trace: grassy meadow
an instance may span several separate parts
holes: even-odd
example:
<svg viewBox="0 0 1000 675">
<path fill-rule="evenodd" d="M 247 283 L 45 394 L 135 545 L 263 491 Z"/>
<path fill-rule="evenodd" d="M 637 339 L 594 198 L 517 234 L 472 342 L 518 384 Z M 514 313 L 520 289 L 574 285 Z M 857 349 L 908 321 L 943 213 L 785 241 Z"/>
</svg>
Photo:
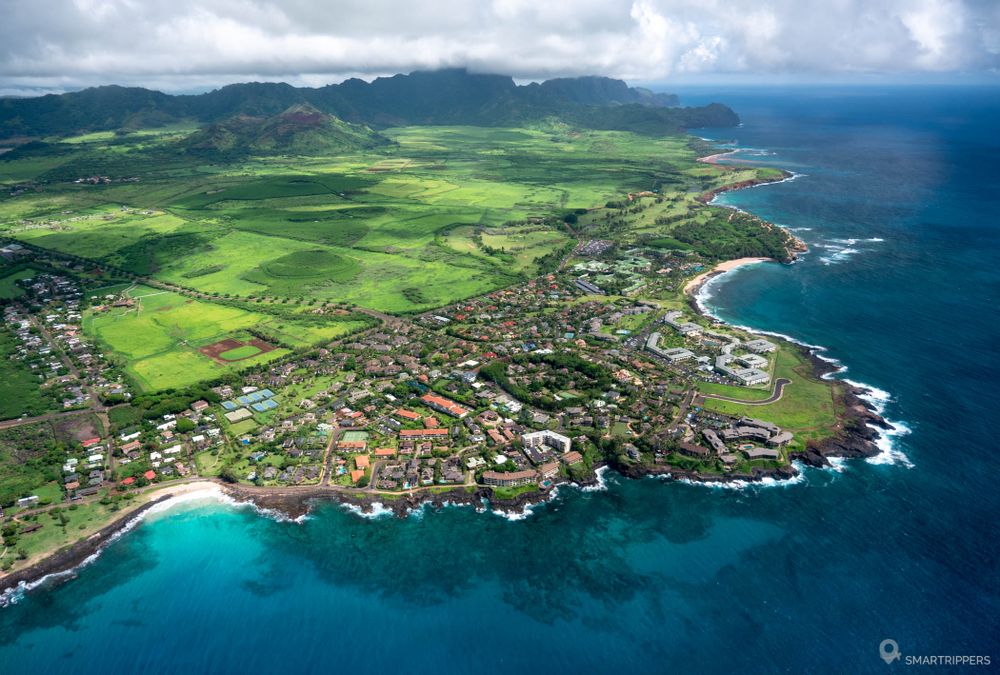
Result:
<svg viewBox="0 0 1000 675">
<path fill-rule="evenodd" d="M 223 351 L 216 360 L 198 350 L 229 338 L 243 341 L 251 339 L 250 329 L 275 338 L 275 343 L 296 347 L 305 347 L 334 338 L 365 325 L 364 321 L 351 317 L 344 320 L 312 320 L 304 314 L 297 317 L 292 309 L 286 316 L 269 313 L 267 308 L 258 311 L 195 299 L 176 293 L 139 285 L 127 293 L 137 301 L 133 307 L 90 310 L 84 318 L 84 330 L 120 359 L 132 379 L 145 391 L 180 388 L 289 354 L 289 349 L 281 347 L 266 352 L 249 345 Z"/>
<path fill-rule="evenodd" d="M 102 132 L 62 140 L 58 154 L 4 161 L 0 176 L 48 181 L 45 190 L 0 199 L 0 230 L 7 236 L 210 294 L 341 301 L 394 313 L 422 311 L 507 285 L 538 272 L 537 260 L 570 244 L 571 234 L 541 219 L 599 207 L 630 192 L 657 189 L 677 191 L 687 201 L 708 188 L 719 169 L 696 163 L 686 136 L 652 138 L 624 132 L 575 130 L 554 125 L 543 129 L 507 129 L 468 127 L 405 127 L 385 131 L 395 144 L 378 150 L 332 157 L 267 157 L 220 165 L 170 154 L 172 145 L 190 129 L 179 128 L 119 137 Z M 97 174 L 110 176 L 111 184 L 77 184 L 75 178 Z"/>
</svg>

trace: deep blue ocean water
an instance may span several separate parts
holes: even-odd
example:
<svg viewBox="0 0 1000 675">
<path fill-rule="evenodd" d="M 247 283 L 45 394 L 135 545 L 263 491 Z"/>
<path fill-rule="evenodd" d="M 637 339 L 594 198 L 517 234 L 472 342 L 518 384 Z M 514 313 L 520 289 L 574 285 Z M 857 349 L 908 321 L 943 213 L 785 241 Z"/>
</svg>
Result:
<svg viewBox="0 0 1000 675">
<path fill-rule="evenodd" d="M 0 612 L 0 673 L 219 672 L 603 672 L 885 672 L 904 665 L 887 666 L 877 657 L 880 640 L 894 638 L 903 654 L 984 654 L 1000 660 L 1000 493 L 998 485 L 1000 298 L 1000 90 L 920 89 L 682 90 L 685 101 L 724 100 L 742 114 L 743 128 L 698 132 L 746 150 L 735 156 L 774 164 L 803 174 L 794 181 L 728 194 L 721 200 L 795 229 L 812 250 L 793 266 L 760 265 L 742 269 L 713 284 L 709 305 L 724 318 L 824 346 L 848 368 L 844 376 L 888 392 L 885 415 L 909 428 L 883 463 L 849 462 L 840 470 L 809 470 L 793 485 L 735 490 L 607 476 L 608 490 L 584 492 L 564 487 L 556 500 L 517 522 L 462 507 L 426 512 L 406 519 L 365 519 L 332 505 L 300 524 L 276 521 L 247 509 L 196 501 L 156 515 L 111 545 L 71 583 L 35 590 Z"/>
</svg>

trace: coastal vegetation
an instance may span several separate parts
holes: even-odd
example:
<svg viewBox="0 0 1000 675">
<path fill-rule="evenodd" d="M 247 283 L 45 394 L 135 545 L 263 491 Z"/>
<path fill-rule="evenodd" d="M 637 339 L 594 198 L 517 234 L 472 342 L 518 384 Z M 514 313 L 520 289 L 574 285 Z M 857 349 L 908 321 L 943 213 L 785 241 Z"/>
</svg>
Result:
<svg viewBox="0 0 1000 675">
<path fill-rule="evenodd" d="M 603 465 L 630 475 L 673 473 L 701 480 L 788 478 L 793 458 L 848 430 L 840 385 L 818 379 L 809 360 L 789 343 L 730 353 L 753 337 L 690 312 L 688 288 L 722 262 L 744 257 L 790 261 L 800 244 L 786 231 L 749 214 L 711 205 L 720 191 L 780 180 L 781 170 L 697 162 L 709 148 L 679 131 L 695 123 L 735 123 L 726 108 L 676 109 L 670 100 L 596 79 L 517 87 L 507 80 L 452 72 L 355 86 L 368 94 L 445 78 L 462 96 L 367 99 L 356 92 L 247 85 L 238 90 L 257 101 L 252 111 L 214 93 L 185 99 L 115 88 L 69 94 L 58 111 L 44 101 L 0 104 L 0 129 L 40 135 L 0 156 L 0 302 L 11 331 L 0 333 L 0 414 L 9 428 L 0 430 L 0 507 L 8 509 L 1 565 L 15 569 L 141 505 L 161 488 L 206 479 L 259 496 L 291 485 L 350 501 L 391 503 L 401 510 L 422 499 L 491 500 L 514 508 L 542 498 L 560 481 L 590 482 Z M 11 113 L 36 105 L 29 125 Z M 740 372 L 724 365 L 737 357 L 748 367 Z M 99 121 L 87 112 L 116 107 Z M 710 430 L 731 435 L 713 445 Z"/>
</svg>

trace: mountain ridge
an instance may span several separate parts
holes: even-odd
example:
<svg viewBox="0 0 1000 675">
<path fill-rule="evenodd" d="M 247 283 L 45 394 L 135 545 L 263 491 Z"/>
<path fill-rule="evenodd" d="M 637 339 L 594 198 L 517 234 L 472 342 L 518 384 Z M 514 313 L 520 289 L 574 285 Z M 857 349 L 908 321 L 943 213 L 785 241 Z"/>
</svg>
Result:
<svg viewBox="0 0 1000 675">
<path fill-rule="evenodd" d="M 295 105 L 306 104 L 349 123 L 378 128 L 406 125 L 440 125 L 513 126 L 554 117 L 588 128 L 636 130 L 646 133 L 671 133 L 695 126 L 735 126 L 740 120 L 729 108 L 718 104 L 696 108 L 680 108 L 676 97 L 629 86 L 624 81 L 603 77 L 560 78 L 518 86 L 510 76 L 472 73 L 462 68 L 383 76 L 370 82 L 354 79 L 317 88 L 295 87 L 286 83 L 234 83 L 205 93 L 173 95 L 145 88 L 105 85 L 64 94 L 51 94 L 35 98 L 0 99 L 0 138 L 72 135 L 77 133 L 158 126 L 183 120 L 211 124 L 241 115 L 264 117 L 277 115 Z"/>
</svg>

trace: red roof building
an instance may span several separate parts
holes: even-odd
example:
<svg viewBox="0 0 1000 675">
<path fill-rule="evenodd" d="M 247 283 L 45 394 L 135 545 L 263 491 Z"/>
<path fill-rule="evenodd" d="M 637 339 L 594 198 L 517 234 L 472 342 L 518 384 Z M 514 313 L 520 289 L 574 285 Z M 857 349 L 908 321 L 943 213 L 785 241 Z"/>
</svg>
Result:
<svg viewBox="0 0 1000 675">
<path fill-rule="evenodd" d="M 149 470 L 142 475 L 148 480 L 152 480 L 156 477 L 156 473 L 153 470 Z"/>
</svg>

